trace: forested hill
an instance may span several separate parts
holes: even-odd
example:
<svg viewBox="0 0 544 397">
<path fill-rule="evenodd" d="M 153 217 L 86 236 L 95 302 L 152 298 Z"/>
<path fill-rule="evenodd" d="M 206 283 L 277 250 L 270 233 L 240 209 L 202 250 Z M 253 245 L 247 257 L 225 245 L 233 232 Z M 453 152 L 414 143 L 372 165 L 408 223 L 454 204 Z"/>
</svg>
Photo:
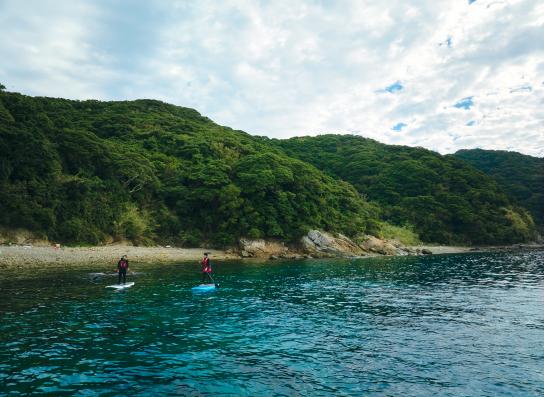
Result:
<svg viewBox="0 0 544 397">
<path fill-rule="evenodd" d="M 515 152 L 475 149 L 471 150 L 461 150 L 455 153 L 454 156 L 463 160 L 496 179 L 501 187 L 508 193 L 517 200 L 518 203 L 528 209 L 531 213 L 540 230 L 544 232 L 544 158 L 539 158 L 526 155 Z"/>
<path fill-rule="evenodd" d="M 293 241 L 313 228 L 353 235 L 370 230 L 377 220 L 376 210 L 363 199 L 351 185 L 326 175 L 307 163 L 291 158 L 245 133 L 217 125 L 194 110 L 175 106 L 152 100 L 121 102 L 76 101 L 26 96 L 14 93 L 0 92 L 0 226 L 26 228 L 56 241 L 97 244 L 113 239 L 128 239 L 138 243 L 162 242 L 195 246 L 202 244 L 230 245 L 241 236 L 278 238 Z"/>
<path fill-rule="evenodd" d="M 523 208 L 513 206 L 511 200 L 493 179 L 461 160 L 450 156 L 444 156 L 426 149 L 382 144 L 373 140 L 351 135 L 321 135 L 316 137 L 301 137 L 284 140 L 273 140 L 274 144 L 290 155 L 312 164 L 331 175 L 349 182 L 362 194 L 381 205 L 383 217 L 392 223 L 414 225 L 422 240 L 446 243 L 465 243 L 474 244 L 503 243 L 532 238 L 534 225 L 530 216 Z"/>
<path fill-rule="evenodd" d="M 400 225 L 413 226 L 425 241 L 499 244 L 528 240 L 532 233 L 531 220 L 522 209 L 513 207 L 509 199 L 491 179 L 460 160 L 440 156 L 427 150 L 393 147 L 354 137 L 329 136 L 280 142 L 258 137 L 217 125 L 194 110 L 150 100 L 115 102 L 81 101 L 26 96 L 0 90 L 0 226 L 7 228 L 24 228 L 53 241 L 95 244 L 125 238 L 139 244 L 158 242 L 193 246 L 210 243 L 223 246 L 233 244 L 242 236 L 272 238 L 294 241 L 313 228 L 354 236 L 363 233 L 377 233 L 383 225 L 382 217 Z"/>
</svg>

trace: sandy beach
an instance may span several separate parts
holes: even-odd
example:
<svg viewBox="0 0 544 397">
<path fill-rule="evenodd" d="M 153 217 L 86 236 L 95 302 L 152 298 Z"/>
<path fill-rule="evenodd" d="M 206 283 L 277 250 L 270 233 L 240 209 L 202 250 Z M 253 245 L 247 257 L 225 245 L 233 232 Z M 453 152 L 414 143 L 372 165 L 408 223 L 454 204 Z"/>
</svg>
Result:
<svg viewBox="0 0 544 397">
<path fill-rule="evenodd" d="M 213 260 L 223 260 L 242 259 L 240 254 L 232 250 L 227 251 L 203 248 L 187 248 L 143 247 L 120 245 L 114 245 L 91 247 L 65 247 L 57 248 L 51 246 L 13 245 L 0 245 L 0 268 L 41 268 L 51 266 L 58 266 L 77 267 L 93 265 L 110 265 L 115 266 L 121 255 L 127 255 L 131 262 L 135 264 L 152 263 L 167 263 L 197 261 L 201 259 L 203 252 L 210 252 Z M 431 245 L 410 246 L 413 251 L 427 249 L 434 255 L 492 251 L 527 248 L 542 248 L 542 245 L 524 245 L 492 247 L 478 247 Z M 375 253 L 368 256 L 380 256 Z M 256 260 L 254 259 L 243 259 L 244 260 Z"/>
<path fill-rule="evenodd" d="M 191 261 L 201 259 L 203 252 L 210 252 L 213 259 L 218 260 L 235 259 L 240 257 L 236 254 L 223 251 L 203 248 L 176 248 L 154 247 L 140 247 L 120 245 L 116 245 L 93 247 L 60 247 L 62 248 L 25 245 L 14 245 L 10 246 L 0 246 L 0 268 L 15 267 L 29 268 L 34 267 L 44 267 L 50 265 L 64 265 L 72 267 L 94 265 L 105 265 L 110 264 L 114 266 L 122 255 L 127 255 L 131 263 L 159 263 Z"/>
<path fill-rule="evenodd" d="M 127 255 L 132 263 L 162 263 L 192 261 L 196 261 L 201 259 L 203 252 L 211 252 L 211 257 L 215 260 L 242 259 L 237 252 L 202 248 L 177 248 L 155 247 L 142 247 L 122 245 L 115 245 L 91 247 L 66 247 L 56 248 L 52 246 L 12 245 L 0 245 L 0 268 L 36 268 L 54 265 L 60 265 L 72 267 L 94 265 L 110 265 L 114 266 L 122 255 Z M 419 246 L 412 248 L 427 249 L 434 254 L 459 253 L 470 252 L 470 247 L 432 246 Z"/>
</svg>

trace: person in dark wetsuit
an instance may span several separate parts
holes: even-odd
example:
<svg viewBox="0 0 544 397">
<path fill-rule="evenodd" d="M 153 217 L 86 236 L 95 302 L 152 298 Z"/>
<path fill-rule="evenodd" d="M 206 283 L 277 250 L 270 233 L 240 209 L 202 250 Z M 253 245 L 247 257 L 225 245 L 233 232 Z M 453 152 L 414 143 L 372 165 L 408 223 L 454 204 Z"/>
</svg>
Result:
<svg viewBox="0 0 544 397">
<path fill-rule="evenodd" d="M 128 259 L 126 255 L 124 255 L 119 261 L 117 266 L 118 276 L 118 284 L 121 284 L 121 277 L 123 281 L 124 285 L 126 281 L 126 276 L 129 265 Z"/>
<path fill-rule="evenodd" d="M 205 252 L 203 258 L 201 262 L 202 268 L 202 283 L 206 282 L 204 281 L 209 281 L 210 283 L 214 283 L 214 282 L 211 276 L 212 270 L 211 264 L 207 252 Z"/>
</svg>

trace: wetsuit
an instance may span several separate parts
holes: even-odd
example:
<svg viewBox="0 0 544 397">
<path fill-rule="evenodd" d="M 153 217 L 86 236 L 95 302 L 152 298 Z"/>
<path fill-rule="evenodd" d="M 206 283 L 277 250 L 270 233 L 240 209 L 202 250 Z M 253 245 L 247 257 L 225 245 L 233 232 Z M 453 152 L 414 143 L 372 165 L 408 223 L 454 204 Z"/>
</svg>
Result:
<svg viewBox="0 0 544 397">
<path fill-rule="evenodd" d="M 210 262 L 208 257 L 204 257 L 201 262 L 202 266 L 202 280 L 203 284 L 207 279 L 210 283 L 213 283 L 213 279 L 211 277 L 212 270 Z"/>
<path fill-rule="evenodd" d="M 122 258 L 118 263 L 118 284 L 121 284 L 121 277 L 123 281 L 123 285 L 126 281 L 126 274 L 129 266 L 128 259 L 124 259 Z"/>
</svg>

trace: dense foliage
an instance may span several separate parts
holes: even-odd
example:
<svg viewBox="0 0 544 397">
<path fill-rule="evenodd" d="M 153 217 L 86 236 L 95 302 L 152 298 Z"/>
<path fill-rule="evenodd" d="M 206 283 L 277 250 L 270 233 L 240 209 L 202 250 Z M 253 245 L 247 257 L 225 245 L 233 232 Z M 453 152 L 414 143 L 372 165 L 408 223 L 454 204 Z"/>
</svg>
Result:
<svg viewBox="0 0 544 397">
<path fill-rule="evenodd" d="M 0 227 L 24 228 L 55 241 L 93 244 L 125 238 L 139 244 L 155 242 L 195 245 L 202 244 L 231 245 L 241 236 L 276 238 L 294 242 L 311 228 L 352 235 L 370 233 L 389 237 L 397 234 L 407 241 L 423 240 L 432 242 L 485 244 L 523 241 L 533 237 L 534 226 L 527 212 L 514 204 L 492 179 L 461 160 L 422 149 L 384 145 L 361 137 L 328 135 L 314 138 L 297 138 L 281 141 L 258 137 L 217 125 L 194 110 L 150 100 L 115 102 L 84 101 L 31 97 L 1 90 L 0 96 Z"/>
<path fill-rule="evenodd" d="M 377 223 L 376 209 L 364 200 L 351 185 L 326 175 L 309 164 L 287 156 L 283 152 L 260 140 L 242 132 L 219 126 L 193 110 L 150 100 L 123 102 L 77 101 L 32 97 L 0 91 L 0 225 L 11 228 L 22 227 L 55 241 L 96 244 L 113 239 L 129 239 L 136 243 L 157 242 L 193 245 L 204 243 L 228 246 L 241 236 L 278 238 L 294 241 L 312 227 L 352 235 L 371 230 Z"/>
<path fill-rule="evenodd" d="M 443 156 L 425 149 L 386 145 L 372 140 L 350 135 L 322 135 L 315 137 L 300 137 L 281 141 L 273 140 L 274 144 L 290 155 L 312 164 L 331 175 L 349 182 L 362 194 L 380 205 L 387 220 L 398 225 L 412 225 L 423 240 L 442 243 L 495 244 L 523 241 L 534 237 L 534 225 L 530 215 L 522 208 L 512 205 L 510 198 L 500 189 L 494 180 L 463 161 L 450 156 Z"/>
<path fill-rule="evenodd" d="M 487 174 L 493 177 L 506 192 L 516 199 L 518 203 L 530 211 L 536 223 L 540 230 L 544 230 L 544 158 L 539 158 L 521 154 L 516 152 L 475 149 L 473 150 L 460 150 L 453 155 L 467 162 Z"/>
</svg>

